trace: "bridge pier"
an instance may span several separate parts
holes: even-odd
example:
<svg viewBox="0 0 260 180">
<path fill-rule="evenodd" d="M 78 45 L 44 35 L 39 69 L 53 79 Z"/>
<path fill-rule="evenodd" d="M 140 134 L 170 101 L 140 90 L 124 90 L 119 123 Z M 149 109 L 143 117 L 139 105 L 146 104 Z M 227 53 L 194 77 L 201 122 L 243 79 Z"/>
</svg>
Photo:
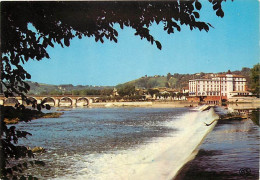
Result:
<svg viewBox="0 0 260 180">
<path fill-rule="evenodd" d="M 76 99 L 72 99 L 72 106 L 75 107 L 77 106 L 77 100 Z"/>
<path fill-rule="evenodd" d="M 55 107 L 58 107 L 59 105 L 59 99 L 55 99 Z"/>
<path fill-rule="evenodd" d="M 37 104 L 41 104 L 42 100 L 38 100 L 37 98 Z"/>
</svg>

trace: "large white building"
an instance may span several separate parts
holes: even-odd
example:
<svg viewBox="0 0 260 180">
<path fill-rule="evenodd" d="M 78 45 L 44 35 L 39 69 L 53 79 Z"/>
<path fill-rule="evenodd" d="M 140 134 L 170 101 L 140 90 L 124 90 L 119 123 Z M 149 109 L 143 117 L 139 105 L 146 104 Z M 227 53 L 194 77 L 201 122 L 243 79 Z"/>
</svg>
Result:
<svg viewBox="0 0 260 180">
<path fill-rule="evenodd" d="M 247 90 L 246 80 L 244 76 L 238 75 L 234 75 L 229 73 L 227 74 L 220 74 L 208 79 L 199 79 L 189 80 L 189 96 L 195 96 L 200 97 L 204 96 L 209 97 L 216 97 L 213 99 L 217 100 L 228 99 L 233 96 L 236 95 L 249 95 L 249 93 Z"/>
</svg>

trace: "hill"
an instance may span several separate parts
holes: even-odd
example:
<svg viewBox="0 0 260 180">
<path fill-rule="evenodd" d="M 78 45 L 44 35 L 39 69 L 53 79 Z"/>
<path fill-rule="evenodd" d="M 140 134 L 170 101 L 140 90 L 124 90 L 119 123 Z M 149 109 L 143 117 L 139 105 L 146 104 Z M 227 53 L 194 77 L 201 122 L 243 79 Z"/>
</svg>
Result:
<svg viewBox="0 0 260 180">
<path fill-rule="evenodd" d="M 188 74 L 183 74 L 173 73 L 175 74 L 168 73 L 165 77 L 164 75 L 160 76 L 161 75 L 149 76 L 145 76 L 138 79 L 127 82 L 123 84 L 118 85 L 117 87 L 127 85 L 132 85 L 136 87 L 137 88 L 143 89 L 156 88 L 162 88 L 164 87 L 176 89 L 176 90 L 187 89 L 188 87 L 189 80 L 194 79 L 207 78 L 211 76 L 213 74 L 223 74 L 228 72 L 210 73 L 206 73 L 200 72 L 202 73 Z M 252 69 L 244 67 L 242 70 L 238 70 L 230 72 L 233 74 L 240 75 L 244 75 L 247 80 L 249 88 L 251 84 L 250 77 L 250 70 Z"/>
<path fill-rule="evenodd" d="M 41 83 L 29 81 L 26 82 L 30 85 L 30 90 L 28 94 L 42 95 L 49 94 L 57 95 L 61 94 L 65 94 L 80 93 L 80 91 L 87 91 L 85 90 L 92 91 L 97 91 L 107 89 L 112 89 L 115 87 L 111 86 L 96 86 L 88 85 L 82 86 L 84 85 L 79 85 L 75 86 L 71 84 L 53 85 Z"/>
</svg>

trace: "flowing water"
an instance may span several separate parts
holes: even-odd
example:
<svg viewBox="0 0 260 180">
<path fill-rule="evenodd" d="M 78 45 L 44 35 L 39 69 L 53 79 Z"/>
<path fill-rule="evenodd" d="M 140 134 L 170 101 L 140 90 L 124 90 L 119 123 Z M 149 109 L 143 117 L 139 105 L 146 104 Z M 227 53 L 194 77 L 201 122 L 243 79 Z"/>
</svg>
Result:
<svg viewBox="0 0 260 180">
<path fill-rule="evenodd" d="M 165 109 L 155 108 L 75 108 L 70 111 L 66 111 L 60 118 L 35 120 L 28 123 L 19 123 L 16 127 L 20 130 L 26 130 L 34 135 L 23 140 L 20 143 L 30 147 L 40 146 L 46 148 L 48 152 L 36 155 L 36 159 L 42 160 L 47 164 L 43 167 L 34 167 L 29 169 L 26 173 L 31 174 L 39 178 L 46 179 L 150 179 L 171 179 L 185 163 L 193 157 L 194 151 L 207 135 L 214 128 L 216 121 L 210 126 L 205 126 L 205 123 L 209 123 L 218 118 L 213 109 L 203 112 L 186 108 L 169 108 Z"/>
</svg>

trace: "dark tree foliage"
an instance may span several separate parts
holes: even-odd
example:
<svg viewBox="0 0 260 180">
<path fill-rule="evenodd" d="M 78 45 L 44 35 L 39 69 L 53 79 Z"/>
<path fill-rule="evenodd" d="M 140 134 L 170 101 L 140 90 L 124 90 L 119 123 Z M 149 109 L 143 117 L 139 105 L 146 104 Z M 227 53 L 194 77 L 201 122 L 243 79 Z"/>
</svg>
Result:
<svg viewBox="0 0 260 180">
<path fill-rule="evenodd" d="M 13 162 L 22 158 L 28 157 L 30 158 L 34 157 L 32 151 L 23 146 L 16 145 L 19 138 L 25 138 L 31 134 L 25 131 L 16 130 L 16 127 L 14 126 L 7 127 L 4 121 L 4 118 L 15 116 L 14 117 L 20 116 L 20 121 L 28 122 L 32 117 L 25 115 L 31 115 L 33 111 L 29 109 L 25 109 L 24 105 L 18 105 L 14 108 L 15 107 L 5 107 L 1 105 L 0 108 L 1 127 L 0 152 L 0 179 L 7 179 L 21 179 L 38 179 L 32 176 L 28 176 L 18 175 L 25 169 L 30 165 L 44 165 L 44 162 L 35 160 L 24 162 L 13 163 Z"/>
<path fill-rule="evenodd" d="M 26 94 L 31 87 L 24 81 L 31 78 L 30 74 L 21 66 L 31 59 L 39 61 L 45 58 L 50 58 L 46 49 L 57 44 L 63 47 L 70 45 L 70 41 L 76 37 L 80 39 L 84 36 L 87 37 L 94 37 L 96 42 L 104 43 L 104 38 L 117 43 L 118 32 L 113 26 L 118 23 L 121 29 L 128 27 L 135 29 L 135 35 L 142 39 L 146 39 L 149 43 L 156 45 L 158 49 L 162 49 L 162 45 L 154 36 L 150 34 L 149 27 L 153 24 L 163 23 L 163 30 L 170 34 L 176 31 L 181 31 L 181 25 L 187 25 L 191 30 L 196 29 L 208 31 L 212 24 L 199 21 L 200 16 L 199 11 L 202 7 L 201 3 L 197 0 L 185 1 L 177 1 L 157 2 L 82 2 L 5 2 L 1 2 L 1 61 L 0 65 L 1 71 L 1 94 L 3 91 L 6 97 L 18 95 L 26 100 Z M 1 177 L 5 176 L 8 172 L 12 174 L 13 171 L 20 171 L 23 167 L 27 167 L 27 164 L 19 164 L 11 169 L 6 167 L 7 159 L 12 158 L 16 159 L 21 157 L 32 156 L 24 147 L 15 146 L 19 138 L 26 137 L 27 133 L 17 131 L 14 126 L 8 128 L 3 121 L 3 113 L 1 113 Z M 222 17 L 224 16 L 221 6 L 222 0 L 209 0 L 217 16 Z M 34 105 L 39 111 L 44 105 Z M 22 175 L 21 180 L 26 178 Z M 19 105 L 18 109 L 23 107 Z"/>
<path fill-rule="evenodd" d="M 122 97 L 127 96 L 131 96 L 135 94 L 136 93 L 135 86 L 131 85 L 130 85 L 126 84 L 128 85 L 119 86 L 118 89 L 118 94 Z"/>
<path fill-rule="evenodd" d="M 170 34 L 176 31 L 181 31 L 181 25 L 187 25 L 191 30 L 196 29 L 208 31 L 211 24 L 199 21 L 200 16 L 199 11 L 202 7 L 201 3 L 197 0 L 189 1 L 151 2 L 31 2 L 1 2 L 1 48 L 2 52 L 1 83 L 6 88 L 5 95 L 8 96 L 15 94 L 26 97 L 22 94 L 28 92 L 30 86 L 23 80 L 31 78 L 30 74 L 25 71 L 21 64 L 27 62 L 29 59 L 40 60 L 44 58 L 50 58 L 46 48 L 50 46 L 53 47 L 55 43 L 62 46 L 69 46 L 72 38 L 76 37 L 81 39 L 83 36 L 94 37 L 96 41 L 104 42 L 104 38 L 117 43 L 118 32 L 114 27 L 115 24 L 119 24 L 121 29 L 125 27 L 131 27 L 136 31 L 134 35 L 138 35 L 141 39 L 145 39 L 152 44 L 156 44 L 157 48 L 161 49 L 162 45 L 155 37 L 150 34 L 149 27 L 154 23 L 158 24 L 162 22 L 164 31 Z M 208 0 L 212 4 L 217 16 L 223 17 L 224 13 L 221 6 L 222 0 Z M 36 31 L 32 31 L 27 25 L 32 24 Z"/>
<path fill-rule="evenodd" d="M 151 97 L 155 96 L 153 95 L 159 93 L 159 90 L 157 89 L 148 89 L 148 93 L 152 96 Z"/>
</svg>

